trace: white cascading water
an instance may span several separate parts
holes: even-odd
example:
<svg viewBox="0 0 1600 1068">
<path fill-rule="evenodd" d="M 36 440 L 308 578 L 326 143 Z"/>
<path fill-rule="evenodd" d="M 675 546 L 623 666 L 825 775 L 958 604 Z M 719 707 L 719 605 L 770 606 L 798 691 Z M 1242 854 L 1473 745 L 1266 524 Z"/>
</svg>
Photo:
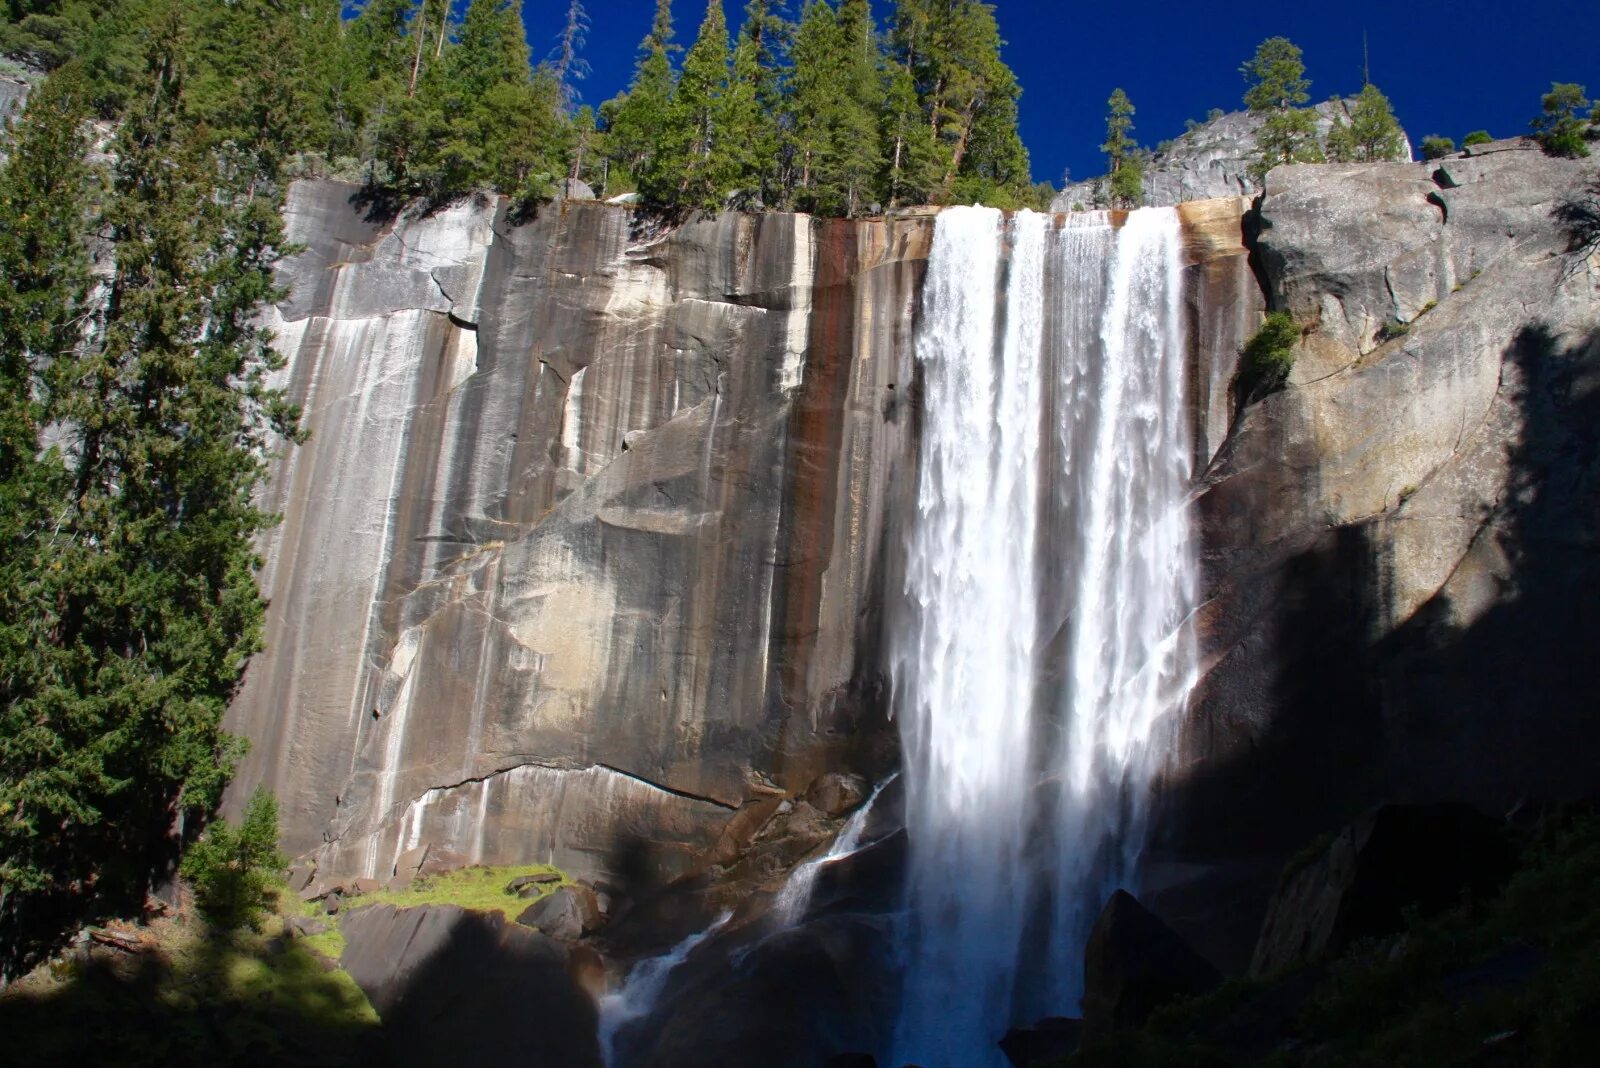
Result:
<svg viewBox="0 0 1600 1068">
<path fill-rule="evenodd" d="M 995 1044 L 1008 1026 L 1076 1009 L 1087 929 L 1112 888 L 1130 883 L 1143 840 L 1148 787 L 1164 750 L 1156 736 L 1164 715 L 1182 702 L 1194 677 L 1192 642 L 1186 626 L 1197 584 L 1187 511 L 1192 456 L 1185 408 L 1179 223 L 1171 209 L 1136 210 L 1117 228 L 1104 213 L 1066 218 L 960 207 L 939 214 L 925 287 L 916 356 L 924 379 L 922 446 L 915 521 L 908 537 L 904 601 L 893 637 L 896 708 L 904 744 L 911 856 L 904 988 L 890 1062 L 942 1067 L 1004 1064 Z"/>
</svg>

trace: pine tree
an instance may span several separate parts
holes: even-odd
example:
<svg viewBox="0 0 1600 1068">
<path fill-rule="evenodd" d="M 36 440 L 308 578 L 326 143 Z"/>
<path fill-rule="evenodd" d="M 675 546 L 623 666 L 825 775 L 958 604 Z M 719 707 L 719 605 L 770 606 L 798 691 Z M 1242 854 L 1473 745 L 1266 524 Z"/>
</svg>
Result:
<svg viewBox="0 0 1600 1068">
<path fill-rule="evenodd" d="M 910 73 L 928 129 L 932 160 L 927 161 L 938 175 L 933 196 L 939 200 L 981 200 L 1006 206 L 1032 195 L 1027 155 L 1016 130 L 1019 89 L 1013 74 L 1000 57 L 1002 44 L 991 5 L 972 0 L 902 0 L 897 6 L 892 37 L 892 58 Z M 917 186 L 920 176 L 909 176 L 909 182 L 892 177 L 889 184 Z"/>
<path fill-rule="evenodd" d="M 575 84 L 585 79 L 590 71 L 590 65 L 579 54 L 586 42 L 590 25 L 589 18 L 581 0 L 569 0 L 567 16 L 557 49 L 549 65 L 551 74 L 557 86 L 561 110 L 569 114 L 576 106 L 580 95 Z"/>
<path fill-rule="evenodd" d="M 1322 157 L 1316 142 L 1315 113 L 1298 107 L 1309 99 L 1309 82 L 1304 76 L 1304 65 L 1301 50 L 1286 38 L 1274 37 L 1261 42 L 1251 60 L 1241 67 L 1241 72 L 1251 84 L 1244 97 L 1244 102 L 1251 112 L 1265 117 L 1257 136 L 1256 152 L 1251 164 L 1251 173 L 1259 182 L 1272 167 L 1282 164 L 1319 161 Z"/>
<path fill-rule="evenodd" d="M 606 124 L 610 151 L 613 159 L 636 181 L 649 181 L 657 176 L 650 174 L 658 136 L 668 118 L 676 83 L 670 54 L 678 50 L 673 40 L 670 0 L 658 0 L 651 31 L 641 43 L 639 60 L 629 91 L 603 104 L 601 114 Z"/>
<path fill-rule="evenodd" d="M 705 17 L 686 57 L 657 142 L 655 164 L 640 189 L 653 202 L 678 206 L 716 210 L 731 187 L 731 171 L 727 139 L 718 125 L 729 72 L 729 43 L 721 0 L 709 0 Z"/>
<path fill-rule="evenodd" d="M 1334 126 L 1327 137 L 1327 157 L 1336 162 L 1364 162 L 1391 161 L 1401 158 L 1404 142 L 1403 135 L 1386 96 L 1375 86 L 1368 82 L 1363 88 L 1350 112 L 1350 121 L 1347 125 L 1336 113 Z"/>
<path fill-rule="evenodd" d="M 1115 174 L 1120 168 L 1135 144 L 1129 135 L 1133 128 L 1132 117 L 1136 110 L 1122 88 L 1116 88 L 1108 101 L 1107 137 L 1101 148 L 1108 158 L 1110 173 Z"/>
<path fill-rule="evenodd" d="M 1585 87 L 1575 83 L 1552 83 L 1552 91 L 1541 98 L 1542 114 L 1531 122 L 1536 138 L 1547 155 L 1573 158 L 1587 157 L 1589 153 L 1584 136 L 1585 119 L 1580 115 L 1591 105 L 1585 96 Z"/>
<path fill-rule="evenodd" d="M 49 418 L 70 443 L 44 460 L 56 465 L 61 489 L 44 516 L 30 516 L 7 567 L 19 572 L 6 633 L 34 636 L 32 654 L 8 668 L 5 730 L 0 732 L 0 825 L 5 838 L 5 885 L 0 937 L 11 960 L 27 958 L 43 924 L 107 904 L 138 904 L 151 876 L 171 857 L 173 815 L 212 809 L 240 748 L 219 730 L 223 709 L 258 639 L 262 606 L 254 580 L 252 537 L 268 523 L 251 501 L 272 439 L 292 432 L 296 414 L 264 382 L 278 362 L 258 321 L 261 307 L 278 294 L 272 272 L 282 248 L 280 204 L 248 174 L 224 165 L 184 101 L 184 11 L 175 0 L 158 7 L 149 41 L 147 73 L 136 82 L 113 147 L 111 185 L 91 216 L 79 216 L 79 242 L 92 232 L 108 238 L 110 270 L 95 298 L 74 309 L 53 297 L 47 319 L 88 318 L 76 345 L 57 348 L 41 370 Z M 8 163 L 7 204 L 29 195 Z M 66 202 L 82 213 L 87 200 Z"/>
</svg>

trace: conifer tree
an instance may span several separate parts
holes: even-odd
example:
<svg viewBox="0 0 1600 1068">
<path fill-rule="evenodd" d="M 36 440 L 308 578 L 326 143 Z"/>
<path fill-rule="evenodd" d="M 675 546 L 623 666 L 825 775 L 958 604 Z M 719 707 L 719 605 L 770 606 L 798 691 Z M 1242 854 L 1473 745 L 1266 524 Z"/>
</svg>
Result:
<svg viewBox="0 0 1600 1068">
<path fill-rule="evenodd" d="M 641 190 L 649 200 L 688 207 L 716 210 L 731 187 L 730 144 L 718 121 L 724 116 L 723 99 L 729 75 L 729 43 L 721 0 L 708 0 L 706 14 L 684 64 L 657 140 L 655 165 L 641 183 Z"/>
<path fill-rule="evenodd" d="M 1108 101 L 1107 138 L 1101 149 L 1108 157 L 1110 173 L 1114 175 L 1121 167 L 1135 144 L 1129 135 L 1133 127 L 1132 117 L 1136 110 L 1122 88 L 1116 88 Z"/>
<path fill-rule="evenodd" d="M 1345 123 L 1336 112 L 1334 125 L 1327 137 L 1327 157 L 1334 162 L 1367 162 L 1398 160 L 1403 152 L 1403 135 L 1386 96 L 1375 86 L 1368 82 L 1363 88 L 1350 112 L 1350 123 Z"/>
<path fill-rule="evenodd" d="M 561 110 L 568 114 L 576 107 L 579 96 L 576 83 L 585 79 L 590 71 L 590 65 L 579 54 L 585 43 L 590 25 L 589 18 L 581 0 L 569 0 L 567 16 L 556 52 L 550 64 L 550 72 L 557 86 Z"/>
<path fill-rule="evenodd" d="M 55 350 L 42 370 L 49 416 L 70 444 L 44 461 L 58 465 L 61 489 L 45 520 L 31 519 L 9 564 L 22 572 L 23 598 L 7 632 L 34 635 L 34 651 L 9 673 L 0 748 L 0 832 L 5 838 L 4 942 L 13 960 L 28 956 L 42 915 L 59 918 L 108 903 L 136 903 L 170 851 L 173 816 L 213 808 L 239 748 L 219 730 L 222 711 L 258 638 L 262 606 L 254 580 L 252 538 L 268 521 L 251 501 L 272 439 L 294 433 L 295 414 L 264 381 L 280 365 L 257 318 L 263 303 L 277 296 L 272 272 L 282 247 L 280 203 L 249 174 L 219 159 L 185 102 L 183 10 L 175 0 L 157 8 L 145 75 L 137 82 L 113 148 L 112 182 L 93 216 L 80 220 L 79 242 L 91 231 L 109 238 L 110 271 L 94 300 L 50 314 L 88 320 L 75 345 Z M 19 189 L 8 164 L 7 200 Z"/>
<path fill-rule="evenodd" d="M 1322 157 L 1316 142 L 1315 113 L 1298 107 L 1309 99 L 1309 82 L 1304 76 L 1304 65 L 1301 50 L 1286 38 L 1274 37 L 1261 42 L 1251 60 L 1241 67 L 1241 72 L 1251 84 L 1243 100 L 1251 112 L 1265 117 L 1257 136 L 1256 153 L 1251 165 L 1251 173 L 1260 181 L 1272 167 L 1282 164 L 1319 161 Z"/>
<path fill-rule="evenodd" d="M 651 31 L 641 43 L 639 60 L 629 91 L 607 102 L 601 109 L 607 126 L 609 149 L 614 158 L 636 181 L 654 179 L 650 173 L 657 138 L 667 119 L 676 83 L 670 54 L 678 50 L 674 43 L 670 0 L 658 0 Z"/>
</svg>

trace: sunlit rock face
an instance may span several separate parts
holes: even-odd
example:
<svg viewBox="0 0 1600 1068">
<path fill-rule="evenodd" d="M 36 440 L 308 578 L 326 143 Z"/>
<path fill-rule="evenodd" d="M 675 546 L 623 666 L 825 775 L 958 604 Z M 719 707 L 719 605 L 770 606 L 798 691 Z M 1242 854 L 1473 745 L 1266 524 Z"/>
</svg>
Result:
<svg viewBox="0 0 1600 1068">
<path fill-rule="evenodd" d="M 747 800 L 805 788 L 824 768 L 868 764 L 887 738 L 876 651 L 886 517 L 900 493 L 912 428 L 909 333 L 930 230 L 927 218 L 847 224 L 793 215 L 725 216 L 658 231 L 627 209 L 569 202 L 516 226 L 488 199 L 392 221 L 366 219 L 342 184 L 300 183 L 287 207 L 290 238 L 307 246 L 284 271 L 291 292 L 275 315 L 286 384 L 311 436 L 277 465 L 264 503 L 285 518 L 266 540 L 267 649 L 252 665 L 228 725 L 254 742 L 238 785 L 268 784 L 280 797 L 287 848 L 316 854 L 323 873 L 387 875 L 399 853 L 424 842 L 485 863 L 549 859 L 582 876 L 682 872 Z"/>
</svg>

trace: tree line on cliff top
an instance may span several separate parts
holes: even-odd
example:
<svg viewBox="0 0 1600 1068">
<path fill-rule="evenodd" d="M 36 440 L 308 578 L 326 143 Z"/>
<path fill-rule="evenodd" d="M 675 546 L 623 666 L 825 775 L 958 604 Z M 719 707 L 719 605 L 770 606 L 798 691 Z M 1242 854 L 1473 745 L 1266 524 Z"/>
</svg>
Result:
<svg viewBox="0 0 1600 1068">
<path fill-rule="evenodd" d="M 594 107 L 580 102 L 587 15 L 580 0 L 571 0 L 561 26 L 534 27 L 532 37 L 555 42 L 547 59 L 535 63 L 519 4 L 506 0 L 299 0 L 194 0 L 189 11 L 194 107 L 218 140 L 241 144 L 269 141 L 293 155 L 296 173 L 359 177 L 376 194 L 398 202 L 419 196 L 440 202 L 487 187 L 532 207 L 577 178 L 605 196 L 636 191 L 644 202 L 667 210 L 755 205 L 850 216 L 904 204 L 982 201 L 1006 207 L 1038 200 L 1017 129 L 1018 82 L 1004 60 L 993 5 L 975 0 L 897 0 L 881 25 L 867 0 L 814 0 L 793 15 L 784 0 L 748 0 L 739 32 L 730 36 L 723 0 L 710 0 L 693 41 L 679 41 L 668 0 L 658 0 L 628 90 Z M 6 0 L 12 17 L 0 31 L 0 50 L 47 65 L 80 58 L 89 74 L 97 106 L 109 115 L 125 102 L 135 42 L 163 0 Z"/>
</svg>

